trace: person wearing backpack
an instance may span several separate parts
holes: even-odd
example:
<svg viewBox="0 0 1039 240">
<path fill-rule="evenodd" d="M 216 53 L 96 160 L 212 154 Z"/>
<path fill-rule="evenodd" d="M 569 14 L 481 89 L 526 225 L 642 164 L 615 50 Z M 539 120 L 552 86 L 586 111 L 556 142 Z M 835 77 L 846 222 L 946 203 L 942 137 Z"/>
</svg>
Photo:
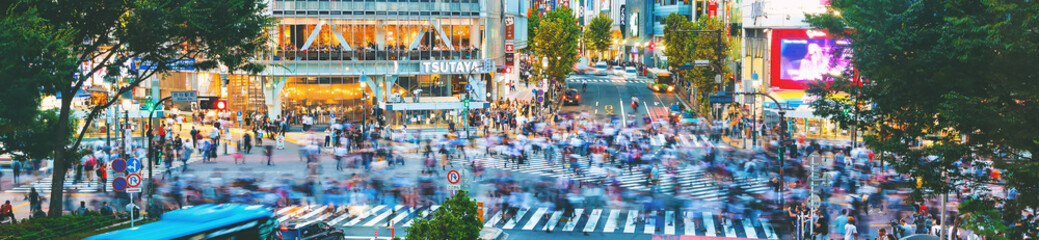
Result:
<svg viewBox="0 0 1039 240">
<path fill-rule="evenodd" d="M 116 216 L 114 211 L 112 207 L 108 205 L 107 201 L 106 201 L 102 203 L 102 207 L 99 210 L 99 211 L 102 216 L 115 218 Z"/>
<path fill-rule="evenodd" d="M 95 157 L 93 155 L 89 155 L 88 159 L 85 161 L 84 165 L 83 170 L 86 176 L 86 182 L 88 183 L 88 187 L 90 187 L 94 179 L 93 176 L 95 175 L 90 173 L 94 172 L 97 161 Z"/>
<path fill-rule="evenodd" d="M 106 188 L 107 178 L 107 172 L 105 164 L 101 163 L 103 164 L 97 164 L 97 168 L 95 172 L 96 174 L 99 178 L 99 182 L 101 189 L 102 192 L 107 192 L 107 186 Z"/>
<path fill-rule="evenodd" d="M 8 218 L 12 219 L 11 220 L 11 223 L 15 223 L 17 222 L 13 213 L 13 208 L 10 203 L 10 200 L 8 200 L 1 206 L 0 207 L 0 222 L 2 222 Z"/>
</svg>

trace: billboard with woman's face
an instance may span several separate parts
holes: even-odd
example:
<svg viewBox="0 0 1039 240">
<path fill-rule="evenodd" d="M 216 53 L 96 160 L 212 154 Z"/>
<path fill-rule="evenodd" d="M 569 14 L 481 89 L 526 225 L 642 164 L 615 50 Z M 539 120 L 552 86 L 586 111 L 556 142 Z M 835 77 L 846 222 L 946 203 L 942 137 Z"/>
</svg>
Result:
<svg viewBox="0 0 1039 240">
<path fill-rule="evenodd" d="M 808 82 L 827 79 L 827 78 L 844 74 L 850 66 L 850 52 L 846 47 L 849 43 L 845 40 L 832 40 L 825 31 L 804 29 L 774 29 L 772 39 L 771 86 L 783 89 L 806 89 Z"/>
</svg>

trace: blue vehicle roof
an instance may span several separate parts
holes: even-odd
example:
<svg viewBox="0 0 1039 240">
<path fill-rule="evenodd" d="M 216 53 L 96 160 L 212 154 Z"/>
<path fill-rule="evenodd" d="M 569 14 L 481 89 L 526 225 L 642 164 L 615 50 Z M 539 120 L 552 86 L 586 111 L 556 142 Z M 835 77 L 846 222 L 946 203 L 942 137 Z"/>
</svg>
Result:
<svg viewBox="0 0 1039 240">
<path fill-rule="evenodd" d="M 245 221 L 264 217 L 273 218 L 273 212 L 260 205 L 232 204 L 205 204 L 184 209 L 172 211 L 163 214 L 159 221 L 113 232 L 98 235 L 87 238 L 88 240 L 115 239 L 170 239 L 188 236 L 236 224 Z"/>
</svg>

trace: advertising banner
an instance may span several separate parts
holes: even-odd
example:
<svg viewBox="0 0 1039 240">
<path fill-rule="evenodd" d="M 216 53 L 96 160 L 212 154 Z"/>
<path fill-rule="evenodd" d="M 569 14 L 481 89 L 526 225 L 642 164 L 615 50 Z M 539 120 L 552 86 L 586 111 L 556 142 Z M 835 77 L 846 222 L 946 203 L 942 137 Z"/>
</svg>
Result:
<svg viewBox="0 0 1039 240">
<path fill-rule="evenodd" d="M 846 72 L 850 66 L 851 54 L 850 49 L 845 48 L 850 43 L 846 40 L 832 40 L 825 31 L 805 29 L 773 29 L 771 52 L 773 61 L 771 63 L 771 86 L 782 89 L 807 89 L 807 82 L 830 79 L 834 76 L 840 76 Z"/>
</svg>

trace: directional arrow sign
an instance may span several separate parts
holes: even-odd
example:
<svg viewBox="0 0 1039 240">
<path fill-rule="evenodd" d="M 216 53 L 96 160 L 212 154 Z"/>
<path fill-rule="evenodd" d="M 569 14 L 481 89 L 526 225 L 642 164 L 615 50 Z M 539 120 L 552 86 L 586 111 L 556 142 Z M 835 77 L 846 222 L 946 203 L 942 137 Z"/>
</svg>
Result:
<svg viewBox="0 0 1039 240">
<path fill-rule="evenodd" d="M 126 171 L 129 173 L 135 173 L 141 170 L 142 168 L 142 164 L 140 160 L 136 158 L 130 158 L 126 160 Z"/>
</svg>

